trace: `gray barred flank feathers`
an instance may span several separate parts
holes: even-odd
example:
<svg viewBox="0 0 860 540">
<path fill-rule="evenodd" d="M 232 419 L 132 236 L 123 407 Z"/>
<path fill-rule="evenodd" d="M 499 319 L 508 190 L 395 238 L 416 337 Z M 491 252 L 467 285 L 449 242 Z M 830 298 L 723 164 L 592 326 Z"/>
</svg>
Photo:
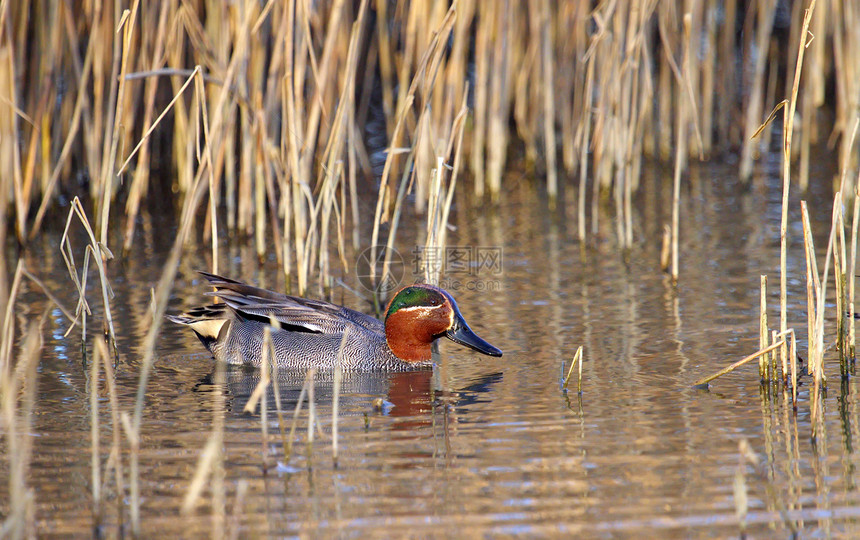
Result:
<svg viewBox="0 0 860 540">
<path fill-rule="evenodd" d="M 182 314 L 166 316 L 169 321 L 190 327 L 219 363 L 246 364 L 261 367 L 269 343 L 278 366 L 290 369 L 334 369 L 339 366 L 348 371 L 405 371 L 432 367 L 430 344 L 441 336 L 490 356 L 502 356 L 500 351 L 474 334 L 460 313 L 453 298 L 443 290 L 427 285 L 415 285 L 403 288 L 392 300 L 385 322 L 353 310 L 326 302 L 290 296 L 258 288 L 212 274 L 200 272 L 217 290 L 210 294 L 221 298 L 225 303 L 194 308 Z"/>
</svg>

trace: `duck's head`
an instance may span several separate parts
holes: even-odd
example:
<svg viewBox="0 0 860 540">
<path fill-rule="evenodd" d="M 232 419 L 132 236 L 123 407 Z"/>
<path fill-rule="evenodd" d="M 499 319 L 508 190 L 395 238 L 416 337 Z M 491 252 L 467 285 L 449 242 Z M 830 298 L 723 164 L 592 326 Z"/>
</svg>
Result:
<svg viewBox="0 0 860 540">
<path fill-rule="evenodd" d="M 425 284 L 417 284 L 402 288 L 397 292 L 389 303 L 386 311 L 385 324 L 386 340 L 391 351 L 399 358 L 408 362 L 419 362 L 431 360 L 431 343 L 442 336 L 484 354 L 497 357 L 502 356 L 502 351 L 477 336 L 470 328 L 461 314 L 452 296 L 441 288 Z"/>
</svg>

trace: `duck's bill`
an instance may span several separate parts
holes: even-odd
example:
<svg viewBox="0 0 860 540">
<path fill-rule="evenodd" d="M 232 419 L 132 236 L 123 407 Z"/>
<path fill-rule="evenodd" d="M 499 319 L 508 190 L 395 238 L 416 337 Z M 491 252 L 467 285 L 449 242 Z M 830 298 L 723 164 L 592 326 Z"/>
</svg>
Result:
<svg viewBox="0 0 860 540">
<path fill-rule="evenodd" d="M 487 342 L 475 334 L 464 321 L 460 320 L 454 327 L 446 332 L 445 336 L 456 343 L 463 345 L 483 354 L 496 357 L 502 357 L 502 351 Z"/>
</svg>

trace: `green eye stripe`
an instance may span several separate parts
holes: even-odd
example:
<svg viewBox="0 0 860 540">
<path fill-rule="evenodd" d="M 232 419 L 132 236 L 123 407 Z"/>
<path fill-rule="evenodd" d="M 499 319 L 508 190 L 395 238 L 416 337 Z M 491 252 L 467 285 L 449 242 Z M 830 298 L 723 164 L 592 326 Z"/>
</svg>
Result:
<svg viewBox="0 0 860 540">
<path fill-rule="evenodd" d="M 425 288 L 417 287 L 408 287 L 399 292 L 392 301 L 390 306 L 386 314 L 386 317 L 391 315 L 399 310 L 399 309 L 424 305 L 438 305 L 442 302 L 437 299 L 439 295 L 434 291 Z M 436 302 L 433 301 L 435 298 Z"/>
</svg>

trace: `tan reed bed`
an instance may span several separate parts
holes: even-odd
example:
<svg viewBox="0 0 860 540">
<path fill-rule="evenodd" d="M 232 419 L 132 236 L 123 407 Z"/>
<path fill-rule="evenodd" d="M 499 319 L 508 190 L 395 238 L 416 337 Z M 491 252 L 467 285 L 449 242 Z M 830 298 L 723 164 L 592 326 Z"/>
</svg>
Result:
<svg viewBox="0 0 860 540">
<path fill-rule="evenodd" d="M 599 4 L 592 9 L 578 1 L 508 3 L 501 9 L 491 0 L 456 0 L 449 5 L 423 0 L 393 6 L 383 1 L 306 3 L 284 0 L 230 4 L 183 2 L 92 2 L 59 4 L 55 17 L 28 17 L 29 9 L 45 9 L 37 2 L 2 3 L 0 38 L 0 165 L 4 206 L 22 243 L 37 234 L 59 191 L 75 191 L 75 173 L 82 170 L 88 175 L 97 238 L 105 245 L 113 201 L 123 205 L 123 250 L 132 249 L 136 219 L 154 181 L 183 199 L 191 196 L 197 169 L 205 167 L 211 196 L 204 219 L 206 241 L 224 231 L 252 236 L 261 257 L 273 246 L 288 285 L 305 293 L 314 278 L 323 294 L 331 288 L 333 265 L 328 248 L 336 242 L 341 266 L 345 239 L 358 246 L 362 237 L 357 197 L 370 174 L 369 153 L 362 140 L 369 119 L 367 104 L 374 85 L 379 84 L 389 153 L 388 178 L 410 171 L 408 187 L 420 212 L 427 208 L 438 149 L 451 137 L 460 103 L 471 93 L 462 157 L 470 171 L 468 192 L 500 198 L 511 142 L 520 146 L 553 202 L 564 183 L 578 173 L 576 212 L 580 239 L 586 241 L 586 197 L 592 198 L 592 233 L 598 233 L 598 207 L 604 194 L 614 213 L 613 229 L 621 248 L 630 248 L 635 236 L 634 204 L 642 158 L 675 159 L 676 184 L 680 182 L 689 156 L 710 155 L 743 143 L 742 177 L 752 172 L 759 140 L 749 141 L 769 96 L 778 93 L 777 67 L 800 73 L 795 51 L 808 44 L 807 78 L 784 82 L 801 95 L 789 109 L 789 134 L 795 110 L 802 112 L 800 186 L 805 187 L 810 148 L 828 130 L 817 110 L 833 108 L 842 169 L 852 168 L 848 133 L 857 104 L 860 9 L 852 3 L 825 2 L 811 22 L 814 39 L 805 34 L 803 0 L 793 1 L 789 38 L 773 31 L 778 1 L 758 2 L 740 19 L 737 0 L 695 2 L 686 12 L 676 3 L 651 0 Z M 176 100 L 167 123 L 152 120 L 164 109 L 166 87 L 176 96 L 195 65 L 205 74 L 195 95 Z M 376 217 L 387 223 L 397 199 L 397 184 L 383 180 L 383 209 Z M 131 163 L 120 167 L 136 141 L 142 142 Z M 169 140 L 164 154 L 156 156 L 156 138 Z M 199 131 L 213 142 L 201 152 Z M 743 129 L 733 129 L 732 118 L 745 117 Z M 223 202 L 226 222 L 219 227 L 217 214 Z M 834 80 L 834 96 L 826 95 L 826 79 Z M 674 254 L 671 272 L 679 276 Z"/>
<path fill-rule="evenodd" d="M 853 185 L 848 181 L 851 162 L 845 158 L 840 163 L 840 181 L 833 201 L 830 229 L 822 273 L 819 269 L 807 204 L 801 200 L 804 255 L 806 262 L 808 348 L 808 372 L 813 378 L 813 386 L 810 392 L 810 405 L 814 439 L 822 427 L 821 390 L 827 380 L 824 369 L 825 340 L 825 304 L 831 261 L 834 269 L 835 305 L 835 344 L 839 353 L 841 377 L 848 377 L 849 365 L 855 357 L 854 289 L 855 285 L 857 232 L 860 213 L 859 178 Z M 781 361 L 783 387 L 787 389 L 789 372 L 793 409 L 797 409 L 796 338 L 793 329 L 787 327 L 786 270 L 787 212 L 790 179 L 795 113 L 798 103 L 807 104 L 812 100 L 822 100 L 822 69 L 819 49 L 813 49 L 810 73 L 804 77 L 804 94 L 799 93 L 805 51 L 814 39 L 809 31 L 811 24 L 822 25 L 812 17 L 817 3 L 813 0 L 804 12 L 795 44 L 797 53 L 790 96 L 776 106 L 768 119 L 752 136 L 757 137 L 783 107 L 783 200 L 780 235 L 780 331 L 768 336 L 766 289 L 766 276 L 762 276 L 760 336 L 760 350 L 716 374 L 697 381 L 695 385 L 704 384 L 759 356 L 761 381 L 778 382 L 774 351 L 778 350 Z M 846 239 L 846 219 L 842 210 L 846 190 L 852 190 L 854 203 L 850 240 Z M 816 124 L 804 122 L 801 131 L 803 138 L 801 142 L 801 187 L 803 187 L 804 152 L 808 152 L 809 132 L 816 129 Z M 860 118 L 855 111 L 852 118 L 850 134 L 843 125 L 843 143 L 848 150 L 853 149 Z M 768 364 L 766 353 L 773 354 L 774 361 Z M 853 8 L 845 8 L 848 16 L 853 17 Z M 834 7 L 828 3 L 823 11 Z M 815 15 L 823 19 L 824 12 Z M 841 50 L 840 42 L 835 46 Z"/>
</svg>

